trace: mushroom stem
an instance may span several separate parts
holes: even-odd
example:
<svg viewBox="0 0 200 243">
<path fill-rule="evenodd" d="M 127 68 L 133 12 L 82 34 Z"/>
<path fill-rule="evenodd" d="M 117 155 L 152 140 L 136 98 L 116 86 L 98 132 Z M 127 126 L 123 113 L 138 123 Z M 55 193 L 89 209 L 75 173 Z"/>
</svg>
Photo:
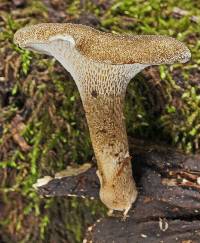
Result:
<svg viewBox="0 0 200 243">
<path fill-rule="evenodd" d="M 83 101 L 84 107 L 85 110 L 91 138 L 94 150 L 98 165 L 98 174 L 101 186 L 100 193 L 101 200 L 111 209 L 120 210 L 124 210 L 131 207 L 132 203 L 136 198 L 137 193 L 134 181 L 132 176 L 131 159 L 129 155 L 129 151 L 124 117 L 123 112 L 124 94 L 120 95 L 111 95 L 113 96 L 100 95 L 96 97 L 90 96 L 86 97 Z"/>
<path fill-rule="evenodd" d="M 93 63 L 88 60 L 81 63 L 83 64 L 81 70 L 87 70 L 87 72 L 76 73 L 76 77 L 74 77 L 80 92 L 83 104 L 85 110 L 92 143 L 97 161 L 98 165 L 98 174 L 101 186 L 100 193 L 100 198 L 108 208 L 121 211 L 129 209 L 136 198 L 137 192 L 132 174 L 131 159 L 129 152 L 125 123 L 125 119 L 123 113 L 123 108 L 126 89 L 130 79 L 138 73 L 145 65 L 136 64 L 116 65 Z"/>
</svg>

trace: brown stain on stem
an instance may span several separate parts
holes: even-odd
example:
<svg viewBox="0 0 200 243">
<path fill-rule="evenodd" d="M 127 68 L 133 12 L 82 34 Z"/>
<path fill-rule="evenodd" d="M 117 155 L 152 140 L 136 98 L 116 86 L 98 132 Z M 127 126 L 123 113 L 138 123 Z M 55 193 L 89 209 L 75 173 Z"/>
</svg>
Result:
<svg viewBox="0 0 200 243">
<path fill-rule="evenodd" d="M 121 175 L 125 167 L 129 166 L 132 158 L 131 156 L 124 158 L 124 160 L 120 162 L 121 167 L 120 168 L 116 175 L 119 176 Z"/>
</svg>

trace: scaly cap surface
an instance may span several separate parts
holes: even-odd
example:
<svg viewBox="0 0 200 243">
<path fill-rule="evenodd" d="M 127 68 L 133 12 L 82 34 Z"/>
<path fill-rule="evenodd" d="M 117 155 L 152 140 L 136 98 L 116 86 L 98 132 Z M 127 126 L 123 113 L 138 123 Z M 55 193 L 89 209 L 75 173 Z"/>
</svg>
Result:
<svg viewBox="0 0 200 243">
<path fill-rule="evenodd" d="M 27 47 L 32 43 L 43 43 L 47 44 L 48 42 L 63 39 L 74 41 L 75 47 L 82 55 L 94 61 L 103 63 L 118 64 L 132 64 L 136 63 L 153 65 L 164 64 L 171 64 L 177 62 L 183 63 L 189 60 L 191 56 L 189 49 L 181 42 L 171 37 L 155 35 L 121 35 L 102 32 L 94 29 L 90 27 L 78 24 L 64 23 L 44 23 L 25 27 L 17 31 L 14 37 L 14 42 L 22 47 Z"/>
</svg>

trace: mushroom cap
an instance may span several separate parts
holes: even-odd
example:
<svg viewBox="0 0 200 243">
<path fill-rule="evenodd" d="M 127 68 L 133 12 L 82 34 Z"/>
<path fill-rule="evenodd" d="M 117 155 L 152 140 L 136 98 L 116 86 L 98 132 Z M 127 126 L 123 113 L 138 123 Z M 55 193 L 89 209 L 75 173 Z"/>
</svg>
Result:
<svg viewBox="0 0 200 243">
<path fill-rule="evenodd" d="M 183 63 L 188 61 L 191 56 L 190 50 L 181 42 L 173 38 L 167 36 L 153 35 L 123 35 L 101 32 L 90 27 L 79 24 L 63 23 L 44 23 L 25 27 L 17 31 L 14 36 L 14 42 L 21 47 L 28 48 L 32 44 L 48 44 L 49 42 L 61 39 L 73 41 L 76 49 L 84 56 L 94 61 L 103 63 L 116 64 L 133 64 L 135 63 L 151 65 L 166 64 L 171 64 L 177 62 Z"/>
</svg>

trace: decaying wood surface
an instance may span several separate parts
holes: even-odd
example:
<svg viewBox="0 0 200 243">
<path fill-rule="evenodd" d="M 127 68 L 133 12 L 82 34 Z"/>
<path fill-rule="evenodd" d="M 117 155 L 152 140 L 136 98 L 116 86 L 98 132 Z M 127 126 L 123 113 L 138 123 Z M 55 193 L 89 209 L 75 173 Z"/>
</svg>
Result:
<svg viewBox="0 0 200 243">
<path fill-rule="evenodd" d="M 145 222 L 141 222 L 135 221 L 132 217 L 125 222 L 123 222 L 119 219 L 104 218 L 94 226 L 94 230 L 91 226 L 89 233 L 88 231 L 86 238 L 83 242 L 108 243 L 108 242 L 123 243 L 157 243 L 200 243 L 200 221 L 195 220 L 191 222 L 186 221 L 182 220 L 165 220 L 164 223 L 162 219 L 158 220 L 150 220 Z"/>
<path fill-rule="evenodd" d="M 200 155 L 186 155 L 181 152 L 165 146 L 154 145 L 134 140 L 131 144 L 132 151 L 134 151 L 133 162 L 133 169 L 139 192 L 139 196 L 137 201 L 130 212 L 129 217 L 126 221 L 122 221 L 118 213 L 112 217 L 107 217 L 100 220 L 87 230 L 85 242 L 129 242 L 139 243 L 148 242 L 155 242 L 172 243 L 176 242 L 187 243 L 200 242 Z M 96 173 L 96 167 L 94 166 L 85 172 L 76 176 L 64 177 L 60 179 L 54 179 L 44 186 L 38 188 L 38 193 L 44 196 L 69 196 L 74 195 L 82 197 L 98 198 L 99 186 L 99 182 Z"/>
</svg>

